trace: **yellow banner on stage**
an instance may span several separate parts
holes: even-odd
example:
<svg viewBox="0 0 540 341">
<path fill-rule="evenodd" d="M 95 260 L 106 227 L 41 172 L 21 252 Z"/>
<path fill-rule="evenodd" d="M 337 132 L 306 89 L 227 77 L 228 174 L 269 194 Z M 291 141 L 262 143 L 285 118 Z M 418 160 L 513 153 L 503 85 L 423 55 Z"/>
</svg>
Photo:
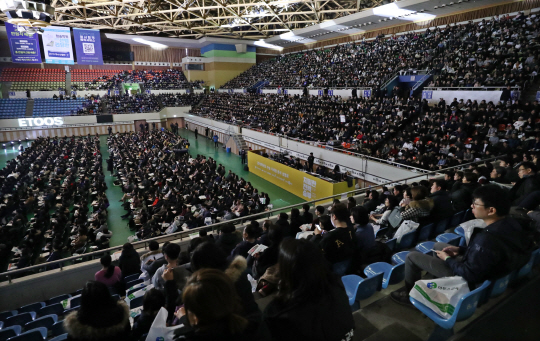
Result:
<svg viewBox="0 0 540 341">
<path fill-rule="evenodd" d="M 328 197 L 334 194 L 338 194 L 347 191 L 347 182 L 334 183 L 334 184 L 285 165 L 275 161 L 271 160 L 260 155 L 255 151 L 248 151 L 248 163 L 249 171 L 254 174 L 308 201 L 316 200 L 320 198 Z"/>
</svg>

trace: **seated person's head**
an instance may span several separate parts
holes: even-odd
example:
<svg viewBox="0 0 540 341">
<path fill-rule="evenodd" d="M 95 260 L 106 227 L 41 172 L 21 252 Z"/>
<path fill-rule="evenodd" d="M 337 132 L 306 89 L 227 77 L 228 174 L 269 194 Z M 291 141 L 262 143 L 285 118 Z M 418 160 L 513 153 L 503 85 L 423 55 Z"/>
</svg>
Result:
<svg viewBox="0 0 540 341">
<path fill-rule="evenodd" d="M 218 246 L 214 243 L 208 242 L 204 242 L 196 247 L 191 256 L 191 265 L 192 271 L 196 271 L 205 268 L 209 268 L 218 269 L 224 271 L 227 267 L 227 254 Z"/>
<path fill-rule="evenodd" d="M 335 205 L 332 210 L 331 218 L 334 222 L 334 224 L 339 223 L 337 222 L 346 223 L 348 220 L 349 216 L 349 212 L 346 206 L 345 205 L 340 203 L 340 204 Z"/>
<path fill-rule="evenodd" d="M 474 216 L 478 219 L 497 219 L 508 215 L 511 207 L 511 202 L 507 191 L 497 185 L 485 185 L 478 188 L 473 192 L 473 204 L 471 205 Z"/>
<path fill-rule="evenodd" d="M 159 243 L 156 241 L 154 240 L 149 242 L 149 247 L 150 251 L 155 251 L 159 250 Z"/>
<path fill-rule="evenodd" d="M 155 316 L 161 308 L 165 306 L 165 296 L 163 292 L 157 289 L 149 289 L 145 294 L 143 300 L 143 311 L 142 313 Z"/>
<path fill-rule="evenodd" d="M 231 334 L 238 334 L 244 331 L 249 322 L 240 316 L 241 309 L 240 300 L 234 286 L 232 281 L 223 271 L 215 269 L 201 269 L 193 274 L 188 280 L 186 285 L 183 290 L 182 299 L 189 323 L 197 329 L 203 330 L 223 321 L 227 321 L 226 325 Z"/>
<path fill-rule="evenodd" d="M 178 259 L 181 249 L 179 245 L 177 244 L 171 243 L 165 247 L 164 250 L 164 256 L 168 263 L 174 262 Z"/>
<path fill-rule="evenodd" d="M 427 188 L 423 186 L 414 186 L 416 187 L 412 187 L 411 190 L 412 200 L 417 201 L 425 199 L 428 196 L 429 192 Z"/>
<path fill-rule="evenodd" d="M 351 221 L 353 224 L 357 224 L 361 226 L 366 226 L 369 222 L 369 213 L 365 207 L 361 206 L 357 206 L 353 208 L 352 208 L 350 212 L 350 217 Z"/>
<path fill-rule="evenodd" d="M 317 216 L 320 216 L 324 214 L 325 210 L 326 209 L 322 206 L 317 206 L 315 212 Z"/>
</svg>

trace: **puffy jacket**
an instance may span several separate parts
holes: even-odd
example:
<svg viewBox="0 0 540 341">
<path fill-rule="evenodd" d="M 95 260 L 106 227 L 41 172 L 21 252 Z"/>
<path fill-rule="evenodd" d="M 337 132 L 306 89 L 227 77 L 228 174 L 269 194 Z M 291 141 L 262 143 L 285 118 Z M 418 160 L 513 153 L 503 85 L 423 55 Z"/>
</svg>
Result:
<svg viewBox="0 0 540 341">
<path fill-rule="evenodd" d="M 503 276 L 507 271 L 502 265 L 508 257 L 500 245 L 501 241 L 506 244 L 511 244 L 514 248 L 523 249 L 524 247 L 521 237 L 522 227 L 516 220 L 507 217 L 489 225 L 484 229 L 475 229 L 467 247 L 460 247 L 460 252 L 463 256 L 460 262 L 454 258 L 450 258 L 446 261 L 452 269 L 455 275 L 461 276 L 470 283 L 478 283 L 488 279 L 494 279 Z"/>
</svg>

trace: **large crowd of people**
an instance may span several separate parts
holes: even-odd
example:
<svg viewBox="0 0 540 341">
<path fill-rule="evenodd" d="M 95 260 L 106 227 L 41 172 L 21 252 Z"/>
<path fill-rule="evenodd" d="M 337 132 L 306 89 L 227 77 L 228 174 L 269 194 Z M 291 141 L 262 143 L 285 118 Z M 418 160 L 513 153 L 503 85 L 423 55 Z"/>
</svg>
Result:
<svg viewBox="0 0 540 341">
<path fill-rule="evenodd" d="M 374 40 L 341 44 L 334 47 L 283 55 L 271 60 L 256 65 L 225 84 L 222 88 L 247 88 L 265 79 L 268 83 L 266 87 L 296 88 L 305 87 L 325 88 L 332 87 L 366 87 L 379 88 L 388 80 L 400 71 L 417 70 L 427 70 L 439 75 L 433 85 L 451 87 L 473 87 L 511 85 L 523 86 L 528 79 L 537 75 L 538 67 L 536 48 L 539 37 L 539 18 L 535 15 L 527 16 L 522 13 L 512 19 L 507 15 L 494 17 L 490 20 L 430 28 L 423 32 L 411 32 L 387 37 L 379 36 Z"/>
<path fill-rule="evenodd" d="M 540 107 L 537 101 L 531 103 L 507 99 L 498 103 L 457 100 L 448 103 L 441 99 L 436 105 L 430 106 L 427 101 L 413 98 L 385 97 L 364 97 L 344 99 L 337 96 L 322 96 L 234 94 L 221 93 L 207 97 L 192 113 L 229 123 L 247 126 L 251 128 L 312 142 L 325 143 L 340 147 L 344 143 L 351 143 L 351 151 L 428 170 L 435 170 L 497 155 L 507 155 L 515 161 L 525 158 L 531 160 L 540 149 L 538 114 Z"/>
<path fill-rule="evenodd" d="M 165 70 L 127 70 L 111 76 L 102 76 L 91 82 L 86 83 L 84 87 L 78 85 L 74 85 L 74 90 L 108 90 L 119 89 L 123 83 L 140 83 L 145 89 L 156 90 L 164 90 L 187 89 L 191 88 L 198 89 L 202 88 L 203 81 L 188 81 L 185 76 L 182 70 L 171 69 Z"/>
<path fill-rule="evenodd" d="M 218 220 L 226 220 L 264 212 L 271 200 L 267 193 L 260 193 L 251 184 L 230 171 L 210 157 L 200 155 L 194 156 L 189 154 L 189 141 L 169 131 L 154 131 L 111 135 L 108 140 L 112 158 L 109 162 L 118 179 L 117 184 L 122 187 L 125 194 L 122 200 L 127 211 L 123 218 L 130 220 L 130 225 L 137 228 L 136 235 L 141 239 L 148 238 L 207 225 Z"/>
<path fill-rule="evenodd" d="M 48 261 L 57 260 L 71 253 L 83 254 L 92 244 L 107 246 L 110 236 L 106 222 L 108 202 L 105 194 L 106 186 L 103 172 L 99 138 L 91 135 L 80 138 L 38 138 L 0 171 L 1 195 L 5 200 L 1 207 L 0 244 L 2 261 L 11 261 L 10 269 L 19 269 Z M 96 242 L 96 236 L 101 232 L 106 232 L 99 238 Z M 15 246 L 14 256 L 10 259 L 10 253 Z M 34 216 L 28 221 L 29 214 Z"/>
</svg>

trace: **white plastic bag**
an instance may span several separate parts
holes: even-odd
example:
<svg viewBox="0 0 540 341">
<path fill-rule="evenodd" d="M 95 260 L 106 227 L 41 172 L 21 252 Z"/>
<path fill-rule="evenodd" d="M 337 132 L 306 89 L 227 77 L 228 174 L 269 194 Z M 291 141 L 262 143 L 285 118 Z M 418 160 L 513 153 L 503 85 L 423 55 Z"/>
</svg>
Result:
<svg viewBox="0 0 540 341">
<path fill-rule="evenodd" d="M 486 227 L 486 223 L 481 219 L 474 219 L 460 224 L 459 226 L 463 228 L 465 236 L 466 244 L 467 245 L 468 245 L 473 232 L 475 228 L 484 228 Z"/>
<path fill-rule="evenodd" d="M 451 277 L 447 277 L 430 280 L 418 280 L 408 295 L 431 309 L 440 316 L 447 319 L 451 317 L 459 300 L 466 294 L 470 292 L 467 282 L 460 276 L 455 276 Z"/>
<path fill-rule="evenodd" d="M 411 220 L 406 220 L 402 222 L 402 223 L 399 227 L 394 236 L 397 239 L 397 243 L 400 243 L 402 236 L 406 234 L 417 229 L 418 228 L 420 224 L 415 222 Z"/>
<path fill-rule="evenodd" d="M 161 340 L 168 341 L 173 340 L 174 336 L 174 331 L 179 328 L 183 328 L 183 324 L 171 327 L 166 327 L 166 322 L 168 315 L 168 313 L 166 309 L 162 307 L 156 316 L 154 320 L 146 338 L 146 341 L 150 341 Z"/>
</svg>

